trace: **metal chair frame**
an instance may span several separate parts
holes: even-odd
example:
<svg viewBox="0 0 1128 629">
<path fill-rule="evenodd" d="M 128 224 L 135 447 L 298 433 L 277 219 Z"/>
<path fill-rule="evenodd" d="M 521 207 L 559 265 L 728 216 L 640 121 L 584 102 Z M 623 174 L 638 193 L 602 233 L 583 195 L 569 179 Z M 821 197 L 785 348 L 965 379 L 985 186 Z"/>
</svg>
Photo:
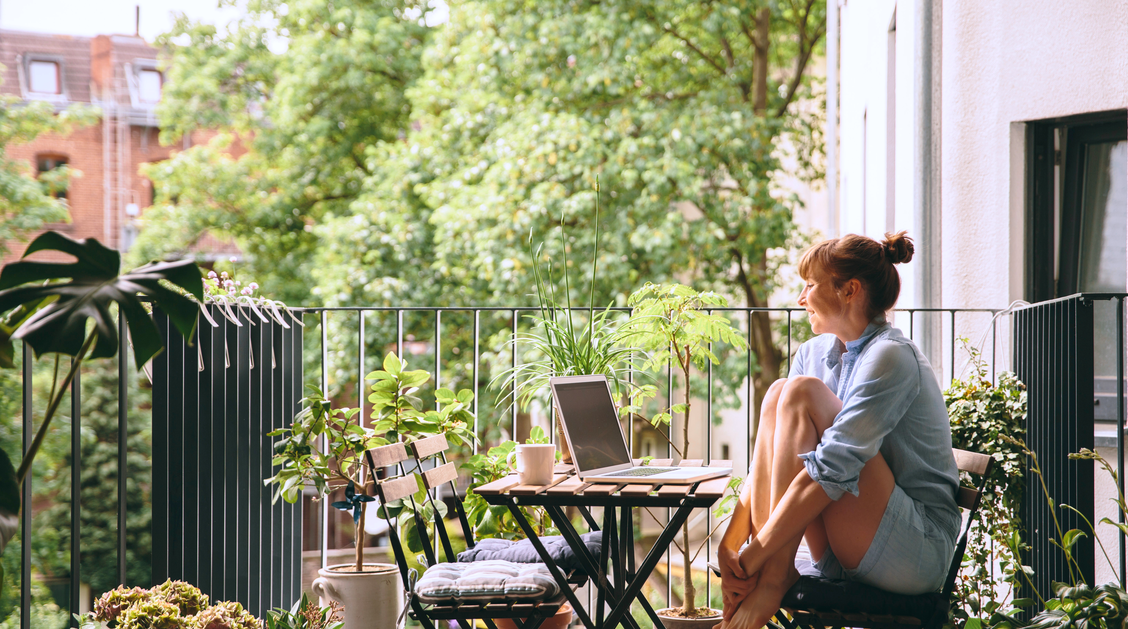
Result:
<svg viewBox="0 0 1128 629">
<path fill-rule="evenodd" d="M 415 576 L 404 552 L 396 521 L 385 508 L 381 510 L 387 523 L 390 543 L 407 595 L 408 613 L 428 629 L 436 629 L 435 620 L 456 620 L 462 629 L 472 629 L 475 620 L 482 620 L 489 629 L 497 629 L 495 619 L 509 619 L 520 629 L 536 629 L 547 619 L 554 616 L 567 599 L 563 593 L 548 601 L 530 602 L 452 601 L 440 603 L 424 603 L 411 591 Z M 448 447 L 445 436 L 439 435 L 411 443 L 415 457 L 408 454 L 405 444 L 397 443 L 368 450 L 366 456 L 375 492 L 381 506 L 413 496 L 418 490 L 417 472 L 427 489 L 427 499 L 437 515 L 437 508 L 430 490 L 448 482 L 453 490 L 456 474 L 453 463 L 446 462 L 445 451 Z M 423 543 L 424 555 L 431 567 L 436 564 L 436 553 L 426 524 L 416 508 L 413 523 Z M 457 561 L 448 535 L 440 519 L 436 517 L 439 540 L 448 562 Z M 455 509 L 466 536 L 468 546 L 473 547 L 473 535 L 461 503 Z M 424 472 L 418 464 L 421 460 L 438 455 L 444 463 Z M 377 478 L 377 470 L 394 467 L 399 473 L 382 479 Z M 403 463 L 412 458 L 417 458 L 417 469 L 409 473 L 404 471 Z"/>
</svg>

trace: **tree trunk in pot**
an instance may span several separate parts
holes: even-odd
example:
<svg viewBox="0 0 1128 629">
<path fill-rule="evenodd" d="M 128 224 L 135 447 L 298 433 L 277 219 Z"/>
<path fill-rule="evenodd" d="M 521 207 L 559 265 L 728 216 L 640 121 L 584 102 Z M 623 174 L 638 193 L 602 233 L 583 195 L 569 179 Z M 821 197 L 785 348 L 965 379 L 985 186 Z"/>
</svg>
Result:
<svg viewBox="0 0 1128 629">
<path fill-rule="evenodd" d="M 398 570 L 395 565 L 365 563 L 365 572 L 355 572 L 355 566 L 351 564 L 334 565 L 318 570 L 319 577 L 312 582 L 312 589 L 322 607 L 329 605 L 331 600 L 344 605 L 345 629 L 395 629 L 403 603 L 403 587 Z"/>
</svg>

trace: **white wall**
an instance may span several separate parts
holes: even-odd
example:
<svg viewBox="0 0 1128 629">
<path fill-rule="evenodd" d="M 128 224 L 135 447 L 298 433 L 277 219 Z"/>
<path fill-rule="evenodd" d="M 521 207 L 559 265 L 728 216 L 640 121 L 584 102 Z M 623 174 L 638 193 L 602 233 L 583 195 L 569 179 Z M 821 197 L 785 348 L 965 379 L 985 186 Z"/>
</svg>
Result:
<svg viewBox="0 0 1128 629">
<path fill-rule="evenodd" d="M 1128 2 L 1121 0 L 1032 0 L 984 3 L 977 0 L 945 0 L 943 12 L 942 156 L 943 300 L 946 306 L 995 308 L 1022 297 L 1024 277 L 1023 259 L 1024 185 L 1024 121 L 1128 107 Z"/>
</svg>

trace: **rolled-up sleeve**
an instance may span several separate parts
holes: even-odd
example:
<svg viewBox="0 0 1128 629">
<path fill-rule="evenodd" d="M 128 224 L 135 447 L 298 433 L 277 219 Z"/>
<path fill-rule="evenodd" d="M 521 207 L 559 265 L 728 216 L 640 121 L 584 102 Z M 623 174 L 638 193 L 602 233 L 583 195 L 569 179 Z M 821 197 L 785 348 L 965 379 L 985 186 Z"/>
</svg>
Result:
<svg viewBox="0 0 1128 629">
<path fill-rule="evenodd" d="M 824 431 L 820 442 L 814 451 L 799 455 L 812 479 L 820 484 L 831 500 L 838 500 L 846 492 L 858 496 L 858 480 L 862 468 L 879 450 L 886 435 L 896 426 L 920 391 L 920 368 L 913 349 L 899 342 L 881 340 L 854 365 L 855 372 L 843 400 L 843 406 L 832 425 Z"/>
</svg>

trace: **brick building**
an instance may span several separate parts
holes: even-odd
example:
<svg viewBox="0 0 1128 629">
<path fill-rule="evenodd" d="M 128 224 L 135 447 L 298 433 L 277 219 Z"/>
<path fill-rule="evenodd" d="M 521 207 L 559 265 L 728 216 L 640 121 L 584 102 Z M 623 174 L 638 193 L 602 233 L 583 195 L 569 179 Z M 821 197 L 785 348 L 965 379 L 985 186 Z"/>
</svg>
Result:
<svg viewBox="0 0 1128 629">
<path fill-rule="evenodd" d="M 27 100 L 51 101 L 59 111 L 74 103 L 88 103 L 101 109 L 99 122 L 63 137 L 46 133 L 30 143 L 7 148 L 9 158 L 26 161 L 29 168 L 41 172 L 65 164 L 82 175 L 73 177 L 65 193 L 72 222 L 47 226 L 75 238 L 95 237 L 111 248 L 127 251 L 136 234 L 135 218 L 153 201 L 153 186 L 138 170 L 142 164 L 166 160 L 177 147 L 161 146 L 155 112 L 164 78 L 158 65 L 158 50 L 137 36 L 101 35 L 94 38 L 0 30 L 0 61 L 3 65 L 1 92 Z M 212 256 L 238 255 L 237 249 L 208 239 Z M 201 133 L 185 138 L 183 149 L 211 134 Z M 11 257 L 18 257 L 24 249 L 24 243 L 10 243 Z"/>
</svg>

